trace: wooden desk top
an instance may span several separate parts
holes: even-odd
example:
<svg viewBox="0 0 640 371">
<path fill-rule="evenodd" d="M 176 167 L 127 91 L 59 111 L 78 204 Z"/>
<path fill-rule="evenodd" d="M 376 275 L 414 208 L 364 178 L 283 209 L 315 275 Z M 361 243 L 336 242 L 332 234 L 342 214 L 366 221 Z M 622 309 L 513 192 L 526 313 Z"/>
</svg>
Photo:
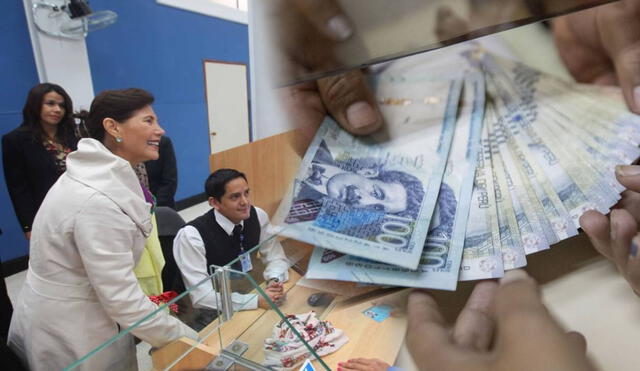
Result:
<svg viewBox="0 0 640 371">
<path fill-rule="evenodd" d="M 363 314 L 365 310 L 376 304 L 388 304 L 396 308 L 403 308 L 410 290 L 402 290 L 400 291 L 388 292 L 358 300 L 346 300 L 336 306 L 325 319 L 330 322 L 337 328 L 342 329 L 349 338 L 349 342 L 337 351 L 324 357 L 323 361 L 333 370 L 337 369 L 337 364 L 353 358 L 378 358 L 393 366 L 403 341 L 406 330 L 407 322 L 405 313 L 400 309 L 393 315 L 381 322 L 377 322 Z"/>
<path fill-rule="evenodd" d="M 332 370 L 337 369 L 337 363 L 360 357 L 381 359 L 390 364 L 394 363 L 401 346 L 406 328 L 406 318 L 402 312 L 399 316 L 392 316 L 379 323 L 364 315 L 363 311 L 376 304 L 389 304 L 396 307 L 402 307 L 402 301 L 406 301 L 408 290 L 396 291 L 383 290 L 373 291 L 365 289 L 363 294 L 352 298 L 336 295 L 329 305 L 322 307 L 311 307 L 306 300 L 312 294 L 324 291 L 320 289 L 296 284 L 302 278 L 297 272 L 290 270 L 289 281 L 285 283 L 286 300 L 279 309 L 284 314 L 304 313 L 314 310 L 319 317 L 330 322 L 337 328 L 342 329 L 349 338 L 349 342 L 332 354 L 326 355 L 322 359 Z M 204 367 L 219 353 L 220 349 L 227 346 L 237 339 L 248 344 L 249 348 L 242 357 L 261 364 L 264 360 L 263 344 L 265 339 L 271 336 L 274 325 L 282 319 L 276 311 L 259 309 L 236 312 L 231 321 L 221 324 L 216 321 L 200 332 L 203 341 L 198 345 L 184 338 L 162 348 L 153 355 L 155 368 L 160 368 L 164 365 L 168 365 L 185 353 L 190 353 L 170 369 L 174 370 L 190 370 Z M 323 369 L 317 360 L 313 363 L 317 370 Z"/>
<path fill-rule="evenodd" d="M 349 338 L 349 342 L 337 351 L 324 357 L 323 361 L 332 369 L 337 369 L 337 363 L 359 357 L 382 359 L 389 364 L 393 364 L 401 346 L 406 329 L 406 317 L 402 313 L 396 317 L 391 317 L 380 323 L 369 318 L 361 312 L 378 303 L 386 303 L 399 307 L 403 306 L 400 302 L 405 301 L 408 290 L 397 291 L 390 293 L 387 289 L 380 293 L 372 292 L 353 299 L 336 296 L 332 304 L 325 308 L 312 307 L 307 302 L 308 296 L 323 290 L 296 285 L 301 276 L 291 269 L 289 281 L 285 285 L 287 299 L 279 309 L 284 314 L 305 313 L 314 309 L 318 316 L 330 322 L 337 328 L 342 329 Z M 263 342 L 272 334 L 273 326 L 281 320 L 279 314 L 273 310 L 258 309 L 235 313 L 232 320 L 220 326 L 219 337 L 216 333 L 202 342 L 214 349 L 218 350 L 221 343 L 224 348 L 236 339 L 249 344 L 249 349 L 242 357 L 261 364 L 264 360 Z M 317 369 L 323 369 L 316 360 L 314 364 Z"/>
</svg>

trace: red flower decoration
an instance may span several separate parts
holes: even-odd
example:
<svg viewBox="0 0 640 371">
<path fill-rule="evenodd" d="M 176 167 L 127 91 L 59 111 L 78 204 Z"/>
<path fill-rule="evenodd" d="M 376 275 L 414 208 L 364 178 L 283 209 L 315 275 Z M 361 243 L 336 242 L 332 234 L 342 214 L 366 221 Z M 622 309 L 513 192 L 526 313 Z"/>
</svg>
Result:
<svg viewBox="0 0 640 371">
<path fill-rule="evenodd" d="M 177 292 L 173 291 L 166 291 L 159 295 L 150 295 L 149 298 L 153 303 L 159 306 L 169 302 L 178 296 Z M 168 304 L 169 310 L 177 314 L 178 314 L 178 306 L 176 303 Z"/>
</svg>

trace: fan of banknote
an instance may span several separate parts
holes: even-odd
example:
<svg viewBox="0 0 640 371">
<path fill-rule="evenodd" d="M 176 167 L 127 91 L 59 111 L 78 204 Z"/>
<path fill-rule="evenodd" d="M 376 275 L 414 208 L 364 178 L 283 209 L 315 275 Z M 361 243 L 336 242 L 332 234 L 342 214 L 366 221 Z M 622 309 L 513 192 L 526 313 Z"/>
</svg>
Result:
<svg viewBox="0 0 640 371">
<path fill-rule="evenodd" d="M 606 213 L 618 202 L 623 187 L 615 180 L 615 165 L 631 163 L 640 156 L 640 116 L 630 114 L 618 89 L 576 84 L 546 75 L 523 64 L 496 56 L 474 44 L 448 52 L 443 65 L 428 54 L 377 66 L 372 84 L 386 122 L 384 130 L 367 137 L 355 137 L 342 130 L 331 118 L 326 118 L 305 155 L 290 192 L 283 200 L 275 220 L 277 233 L 315 245 L 306 277 L 402 286 L 455 290 L 457 281 L 502 277 L 504 271 L 526 266 L 527 256 L 577 234 L 579 217 L 589 209 Z"/>
</svg>

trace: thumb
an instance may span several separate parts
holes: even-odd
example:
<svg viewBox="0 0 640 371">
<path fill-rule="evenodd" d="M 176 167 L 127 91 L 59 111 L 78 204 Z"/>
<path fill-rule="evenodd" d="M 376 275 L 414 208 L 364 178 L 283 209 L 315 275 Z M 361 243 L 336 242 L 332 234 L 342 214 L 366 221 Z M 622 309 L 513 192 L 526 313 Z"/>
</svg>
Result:
<svg viewBox="0 0 640 371">
<path fill-rule="evenodd" d="M 318 80 L 318 86 L 322 100 L 329 112 L 344 129 L 356 135 L 364 135 L 372 133 L 381 127 L 383 122 L 382 116 L 378 108 L 374 97 L 363 73 L 359 70 L 355 69 L 336 76 L 331 76 Z"/>
<path fill-rule="evenodd" d="M 500 282 L 494 308 L 497 322 L 497 334 L 495 349 L 498 358 L 502 357 L 514 360 L 530 360 L 528 369 L 543 370 L 593 370 L 580 347 L 576 346 L 574 342 L 570 341 L 565 332 L 550 314 L 542 303 L 537 283 L 522 270 L 514 270 L 506 273 Z M 538 356 L 545 353 L 545 357 Z"/>
<path fill-rule="evenodd" d="M 638 19 L 639 9 L 635 1 L 624 1 L 607 5 L 602 8 L 597 20 L 603 46 L 611 58 L 616 70 L 617 78 L 628 106 L 635 113 L 640 113 L 640 23 Z"/>
<path fill-rule="evenodd" d="M 640 192 L 640 165 L 618 165 L 615 169 L 616 177 L 619 182 L 626 188 L 632 191 L 636 192 Z"/>
</svg>

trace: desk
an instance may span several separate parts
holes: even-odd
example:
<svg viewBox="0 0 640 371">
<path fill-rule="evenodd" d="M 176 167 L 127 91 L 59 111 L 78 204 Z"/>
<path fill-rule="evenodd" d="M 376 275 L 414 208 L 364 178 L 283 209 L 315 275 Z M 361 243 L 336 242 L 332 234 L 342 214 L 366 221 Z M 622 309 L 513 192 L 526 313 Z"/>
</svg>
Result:
<svg viewBox="0 0 640 371">
<path fill-rule="evenodd" d="M 349 342 L 336 351 L 322 358 L 331 370 L 337 369 L 337 363 L 356 357 L 379 358 L 390 364 L 394 363 L 400 349 L 406 329 L 406 318 L 402 310 L 380 323 L 365 316 L 362 312 L 376 303 L 389 305 L 400 308 L 406 300 L 409 289 L 381 289 L 374 287 L 356 287 L 355 283 L 323 282 L 304 280 L 296 270 L 289 269 L 289 279 L 284 285 L 286 300 L 278 309 L 284 314 L 293 314 L 304 313 L 314 310 L 321 319 L 329 321 L 337 328 L 342 329 L 349 338 Z M 276 310 L 259 309 L 236 312 L 230 321 L 220 324 L 218 318 L 200 332 L 202 340 L 200 344 L 188 339 L 183 338 L 160 349 L 153 354 L 153 364 L 156 369 L 186 370 L 202 369 L 208 364 L 226 347 L 236 340 L 242 341 L 250 346 L 242 358 L 261 364 L 264 360 L 264 340 L 271 336 L 274 325 L 282 319 Z M 331 293 L 334 297 L 326 306 L 313 307 L 308 304 L 307 300 L 310 295 L 319 292 Z M 316 369 L 321 370 L 323 366 L 317 361 L 313 361 Z M 311 253 L 311 246 L 301 247 L 306 249 L 306 258 Z"/>
</svg>

